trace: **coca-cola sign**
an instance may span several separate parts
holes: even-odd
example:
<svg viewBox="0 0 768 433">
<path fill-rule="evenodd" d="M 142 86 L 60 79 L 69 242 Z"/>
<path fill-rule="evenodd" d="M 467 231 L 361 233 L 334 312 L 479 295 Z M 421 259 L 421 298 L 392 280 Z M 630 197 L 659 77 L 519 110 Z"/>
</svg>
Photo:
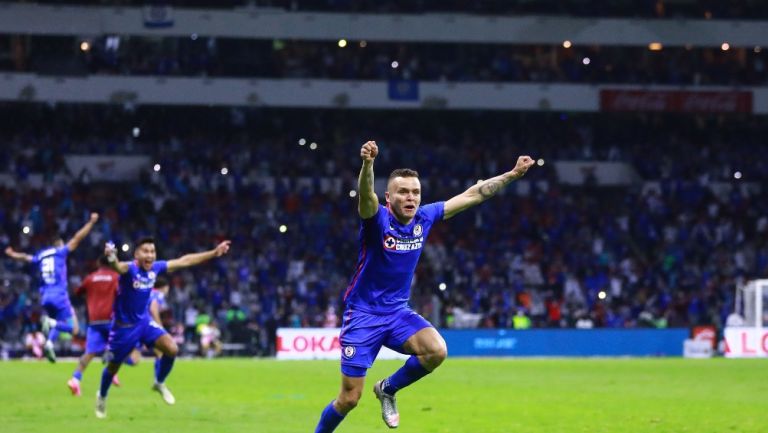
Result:
<svg viewBox="0 0 768 433">
<path fill-rule="evenodd" d="M 659 91 L 604 89 L 600 92 L 600 103 L 602 111 L 616 112 L 635 111 L 670 112 L 711 113 L 751 113 L 753 109 L 753 96 L 751 91 Z"/>
</svg>

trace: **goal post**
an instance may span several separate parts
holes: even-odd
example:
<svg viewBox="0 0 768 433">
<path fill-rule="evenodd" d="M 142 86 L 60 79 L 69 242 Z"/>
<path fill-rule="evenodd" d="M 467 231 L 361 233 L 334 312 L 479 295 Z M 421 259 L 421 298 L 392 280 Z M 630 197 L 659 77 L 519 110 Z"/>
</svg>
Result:
<svg viewBox="0 0 768 433">
<path fill-rule="evenodd" d="M 735 298 L 735 308 L 733 313 L 728 317 L 724 331 L 725 347 L 725 356 L 731 358 L 743 358 L 768 357 L 768 310 L 768 279 L 750 280 L 736 289 Z"/>
</svg>

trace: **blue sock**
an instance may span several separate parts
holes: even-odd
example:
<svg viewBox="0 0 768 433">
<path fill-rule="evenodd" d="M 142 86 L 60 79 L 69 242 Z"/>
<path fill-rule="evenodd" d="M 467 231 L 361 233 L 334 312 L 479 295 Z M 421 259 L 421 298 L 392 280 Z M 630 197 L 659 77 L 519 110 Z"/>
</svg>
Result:
<svg viewBox="0 0 768 433">
<path fill-rule="evenodd" d="M 159 376 L 161 363 L 161 358 L 155 357 L 154 366 L 155 375 L 156 381 Z"/>
<path fill-rule="evenodd" d="M 83 380 L 82 379 L 82 371 L 79 370 L 75 370 L 72 376 L 72 377 L 77 379 L 79 381 Z"/>
<path fill-rule="evenodd" d="M 106 367 L 103 370 L 102 374 L 100 390 L 100 394 L 102 397 L 106 397 L 109 389 L 112 383 L 112 380 L 114 375 L 110 373 Z"/>
<path fill-rule="evenodd" d="M 130 355 L 122 362 L 127 365 L 132 366 L 136 365 L 136 364 L 131 356 Z"/>
<path fill-rule="evenodd" d="M 429 371 L 422 366 L 417 356 L 412 355 L 401 368 L 383 382 L 382 387 L 383 391 L 393 396 L 397 391 L 406 387 L 430 373 Z"/>
<path fill-rule="evenodd" d="M 321 417 L 316 428 L 315 433 L 330 433 L 334 431 L 344 418 L 344 416 L 338 413 L 333 406 L 333 400 L 324 410 L 321 415 Z"/>
<path fill-rule="evenodd" d="M 160 360 L 160 365 L 156 375 L 156 379 L 158 383 L 163 383 L 167 377 L 171 370 L 176 357 L 172 357 L 163 355 Z"/>
<path fill-rule="evenodd" d="M 59 334 L 59 330 L 56 328 L 52 328 L 49 332 L 48 336 L 47 336 L 50 341 L 54 342 L 58 340 Z"/>
</svg>

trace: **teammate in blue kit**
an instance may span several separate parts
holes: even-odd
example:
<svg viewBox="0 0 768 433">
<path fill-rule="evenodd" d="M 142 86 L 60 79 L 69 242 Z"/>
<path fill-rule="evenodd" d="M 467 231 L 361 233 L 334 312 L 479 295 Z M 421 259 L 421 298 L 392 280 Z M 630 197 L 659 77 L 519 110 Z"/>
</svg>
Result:
<svg viewBox="0 0 768 433">
<path fill-rule="evenodd" d="M 373 390 L 381 405 L 382 418 L 388 427 L 395 428 L 399 425 L 399 415 L 396 404 L 395 393 L 430 373 L 442 363 L 448 354 L 444 340 L 430 323 L 408 307 L 411 283 L 422 248 L 434 222 L 449 218 L 492 197 L 503 187 L 524 175 L 534 162 L 530 156 L 520 156 L 512 171 L 478 183 L 450 200 L 421 206 L 421 188 L 417 172 L 409 169 L 394 169 L 389 178 L 385 195 L 387 206 L 381 206 L 374 190 L 373 162 L 378 153 L 376 142 L 370 141 L 362 146 L 360 154 L 363 161 L 359 178 L 360 252 L 356 271 L 344 294 L 346 307 L 343 317 L 340 338 L 342 348 L 341 365 L 342 381 L 340 393 L 323 411 L 315 433 L 331 433 L 357 404 L 362 394 L 365 376 L 382 346 L 404 353 L 412 355 L 401 368 L 389 377 L 375 383 Z"/>
<path fill-rule="evenodd" d="M 150 316 L 150 320 L 159 327 L 164 329 L 161 316 L 161 312 L 169 310 L 166 301 L 166 297 L 169 290 L 169 285 L 168 280 L 162 277 L 158 277 L 150 294 L 148 309 Z M 159 373 L 160 365 L 161 367 L 162 352 L 157 349 L 154 349 L 155 355 L 155 364 L 154 364 L 156 378 Z"/>
<path fill-rule="evenodd" d="M 173 365 L 178 348 L 172 338 L 161 326 L 150 319 L 149 310 L 149 301 L 150 293 L 159 275 L 199 264 L 227 253 L 230 246 L 230 241 L 223 241 L 213 249 L 205 252 L 190 254 L 168 261 L 156 261 L 155 241 L 151 238 L 145 238 L 137 242 L 134 252 L 134 262 L 118 262 L 114 244 L 108 243 L 105 249 L 105 253 L 113 270 L 120 274 L 118 293 L 115 300 L 113 318 L 105 358 L 110 361 L 103 371 L 100 390 L 97 397 L 95 414 L 99 418 L 106 418 L 106 399 L 113 377 L 118 371 L 122 362 L 139 343 L 159 350 L 162 354 L 155 378 L 153 389 L 160 393 L 166 404 L 175 404 L 175 399 L 164 383 Z"/>
<path fill-rule="evenodd" d="M 53 344 L 58 338 L 60 332 L 66 332 L 77 334 L 79 330 L 78 322 L 71 305 L 68 292 L 67 269 L 67 255 L 75 250 L 92 229 L 100 216 L 96 213 L 92 213 L 88 222 L 66 243 L 58 235 L 53 241 L 53 245 L 43 249 L 33 256 L 15 250 L 8 246 L 5 251 L 8 256 L 16 260 L 33 264 L 38 272 L 40 287 L 41 303 L 45 311 L 41 321 L 41 328 L 47 339 L 44 345 L 44 353 L 49 361 L 55 362 L 56 358 Z"/>
</svg>

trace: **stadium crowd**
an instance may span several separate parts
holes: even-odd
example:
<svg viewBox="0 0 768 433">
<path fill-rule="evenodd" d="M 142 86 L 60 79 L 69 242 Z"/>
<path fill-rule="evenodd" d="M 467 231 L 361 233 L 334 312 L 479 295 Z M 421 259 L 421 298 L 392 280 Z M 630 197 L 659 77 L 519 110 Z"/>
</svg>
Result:
<svg viewBox="0 0 768 433">
<path fill-rule="evenodd" d="M 87 50 L 81 50 L 81 39 L 69 37 L 36 37 L 16 39 L 12 36 L 0 36 L 0 46 L 9 51 L 0 62 L 1 69 L 61 75 L 107 74 L 134 75 L 283 78 L 313 78 L 363 80 L 399 79 L 433 81 L 452 81 L 607 83 L 692 85 L 764 85 L 768 80 L 766 54 L 761 47 L 732 47 L 725 51 L 720 48 L 666 47 L 656 52 L 643 47 L 514 45 L 410 43 L 392 43 L 360 41 L 327 42 L 280 40 L 252 40 L 195 36 L 191 38 L 167 38 L 160 40 L 152 38 L 107 36 L 85 40 Z"/>
<path fill-rule="evenodd" d="M 768 185 L 768 149 L 759 145 L 767 126 L 754 117 L 627 114 L 573 115 L 549 113 L 423 112 L 416 113 L 145 107 L 126 111 L 121 107 L 18 105 L 0 106 L 0 126 L 5 151 L 0 156 L 1 243 L 28 252 L 41 247 L 53 231 L 70 235 L 90 211 L 99 211 L 103 218 L 69 262 L 70 287 L 75 287 L 94 266 L 105 241 L 128 244 L 146 233 L 156 236 L 160 259 L 209 248 L 224 237 L 234 240 L 228 257 L 171 276 L 169 327 L 180 341 L 197 341 L 200 332 L 220 332 L 223 341 L 242 343 L 249 354 L 269 354 L 274 352 L 276 327 L 336 326 L 341 315 L 341 296 L 353 272 L 358 252 L 355 187 L 359 166 L 359 145 L 367 139 L 376 139 L 382 151 L 376 163 L 377 178 L 384 179 L 390 170 L 404 165 L 419 170 L 424 187 L 423 203 L 451 198 L 479 178 L 487 178 L 509 168 L 521 152 L 548 161 L 501 195 L 433 229 L 417 272 L 412 292 L 412 306 L 439 326 L 513 327 L 515 314 L 526 315 L 534 327 L 683 327 L 702 324 L 721 326 L 733 307 L 734 287 L 743 280 L 768 273 L 768 194 L 739 187 L 746 182 Z M 4 259 L 0 268 L 0 339 L 9 344 L 34 330 L 40 311 L 30 269 Z M 553 162 L 562 160 L 622 161 L 630 164 L 644 181 L 625 187 L 602 187 L 587 175 L 582 185 L 560 184 Z M 151 156 L 137 183 L 99 182 L 98 168 L 73 172 L 66 167 L 65 155 L 131 154 Z M 29 179 L 42 174 L 43 186 L 35 188 Z M 84 302 L 74 300 L 82 324 Z M 642 188 L 644 182 L 654 182 L 659 188 Z M 715 185 L 736 186 L 729 191 Z"/>
</svg>

